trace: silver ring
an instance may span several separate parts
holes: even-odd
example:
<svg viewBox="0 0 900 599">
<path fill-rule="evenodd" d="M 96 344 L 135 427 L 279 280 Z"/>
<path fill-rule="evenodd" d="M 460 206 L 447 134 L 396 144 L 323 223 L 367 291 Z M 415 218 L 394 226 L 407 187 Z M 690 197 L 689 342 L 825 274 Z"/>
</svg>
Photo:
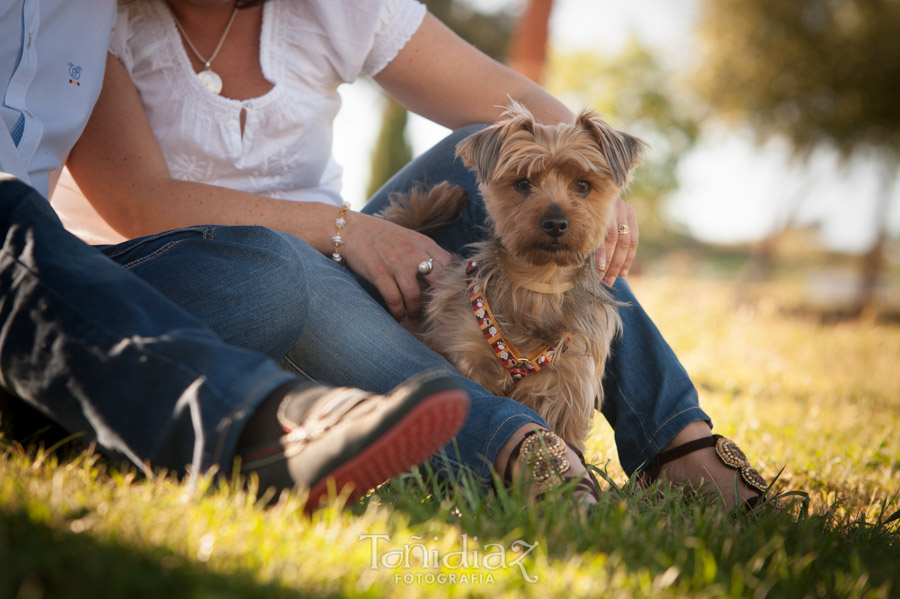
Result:
<svg viewBox="0 0 900 599">
<path fill-rule="evenodd" d="M 620 224 L 617 229 L 618 235 L 626 235 L 630 234 L 630 230 L 629 226 L 625 224 Z"/>
<path fill-rule="evenodd" d="M 426 260 L 419 263 L 418 268 L 418 273 L 422 275 L 426 275 L 430 274 L 433 270 L 434 259 L 430 258 Z"/>
</svg>

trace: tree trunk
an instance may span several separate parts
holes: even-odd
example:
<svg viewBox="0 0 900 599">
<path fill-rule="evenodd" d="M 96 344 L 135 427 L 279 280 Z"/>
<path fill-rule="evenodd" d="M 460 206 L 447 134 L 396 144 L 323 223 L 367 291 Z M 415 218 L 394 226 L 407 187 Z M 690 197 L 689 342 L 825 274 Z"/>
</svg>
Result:
<svg viewBox="0 0 900 599">
<path fill-rule="evenodd" d="M 549 31 L 549 20 L 552 9 L 553 0 L 529 0 L 527 7 L 520 20 L 512 39 L 509 57 L 509 66 L 536 82 L 541 83 L 546 60 L 546 53 Z"/>
<path fill-rule="evenodd" d="M 861 275 L 858 299 L 855 311 L 858 316 L 865 317 L 874 315 L 877 308 L 876 293 L 879 280 L 885 264 L 884 252 L 887 241 L 887 227 L 892 185 L 894 181 L 895 173 L 891 168 L 885 168 L 885 172 L 882 178 L 882 188 L 876 212 L 876 218 L 878 223 L 878 233 L 872 248 L 861 258 Z"/>
<path fill-rule="evenodd" d="M 408 114 L 405 108 L 391 98 L 387 98 L 387 102 L 383 110 L 381 129 L 372 156 L 370 178 L 367 190 L 367 198 L 371 198 L 378 189 L 398 171 L 412 160 L 412 150 L 405 136 L 405 132 Z"/>
</svg>

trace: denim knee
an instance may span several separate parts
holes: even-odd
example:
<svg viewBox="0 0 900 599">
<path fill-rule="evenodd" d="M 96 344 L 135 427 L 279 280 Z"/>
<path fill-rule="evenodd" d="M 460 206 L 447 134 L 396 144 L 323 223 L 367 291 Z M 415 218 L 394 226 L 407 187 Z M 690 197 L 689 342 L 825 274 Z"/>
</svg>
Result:
<svg viewBox="0 0 900 599">
<path fill-rule="evenodd" d="M 276 360 L 283 357 L 301 334 L 308 313 L 307 274 L 304 263 L 309 256 L 319 253 L 296 237 L 259 226 L 199 226 L 144 237 L 103 249 L 107 255 L 145 280 L 193 315 L 204 322 L 226 342 L 261 353 Z"/>
<path fill-rule="evenodd" d="M 45 212 L 49 211 L 49 202 L 34 189 L 20 180 L 10 175 L 0 173 L 0 226 L 5 232 L 13 223 L 14 213 L 24 200 L 38 205 L 45 204 L 42 208 Z"/>
</svg>

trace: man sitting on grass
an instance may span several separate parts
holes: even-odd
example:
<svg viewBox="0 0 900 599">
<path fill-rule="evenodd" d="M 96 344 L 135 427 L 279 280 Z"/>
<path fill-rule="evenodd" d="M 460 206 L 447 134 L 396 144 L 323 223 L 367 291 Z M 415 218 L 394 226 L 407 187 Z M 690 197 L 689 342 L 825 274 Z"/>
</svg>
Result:
<svg viewBox="0 0 900 599">
<path fill-rule="evenodd" d="M 46 201 L 67 155 L 81 133 L 101 89 L 116 0 L 83 3 L 64 0 L 17 0 L 0 9 L 0 77 L 3 102 L 0 108 L 0 222 L 4 245 L 0 254 L 0 386 L 7 394 L 3 416 L 31 405 L 70 433 L 81 433 L 111 454 L 123 456 L 145 470 L 150 466 L 197 474 L 215 466 L 230 473 L 235 456 L 243 461 L 243 472 L 258 474 L 261 488 L 310 488 L 309 508 L 314 507 L 330 481 L 353 486 L 351 500 L 375 485 L 418 464 L 447 443 L 463 424 L 469 400 L 450 373 L 433 371 L 413 378 L 383 396 L 348 388 L 327 388 L 282 371 L 270 358 L 227 342 L 219 331 L 167 299 L 159 290 L 68 233 Z M 292 258 L 289 238 L 258 227 L 215 227 L 198 234 L 208 235 L 207 260 L 186 262 L 169 244 L 143 260 L 160 260 L 160 285 L 168 272 L 197 269 L 197 282 L 207 297 L 230 300 L 256 290 L 258 297 L 269 295 L 264 276 L 302 276 L 302 264 Z M 240 267 L 242 253 L 265 252 L 269 274 Z M 138 252 L 141 239 L 116 246 L 118 252 Z M 294 339 L 285 334 L 272 342 L 287 349 Z M 300 312 L 308 299 L 292 297 Z M 279 332 L 266 331 L 263 317 L 260 334 L 272 336 Z"/>
</svg>

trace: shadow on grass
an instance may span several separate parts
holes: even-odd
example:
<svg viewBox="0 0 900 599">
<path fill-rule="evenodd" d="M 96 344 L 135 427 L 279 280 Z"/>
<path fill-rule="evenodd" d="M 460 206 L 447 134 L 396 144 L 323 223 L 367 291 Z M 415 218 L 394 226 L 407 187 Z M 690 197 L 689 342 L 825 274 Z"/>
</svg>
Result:
<svg viewBox="0 0 900 599">
<path fill-rule="evenodd" d="M 138 547 L 111 539 L 101 539 L 86 532 L 79 533 L 47 524 L 25 510 L 0 505 L 0 599 L 104 598 L 131 599 L 149 598 L 160 599 L 189 597 L 227 599 L 301 597 L 338 597 L 342 595 L 324 593 L 320 587 L 308 590 L 261 582 L 250 571 L 238 571 L 226 574 L 213 571 L 201 562 L 188 559 L 172 550 L 158 546 Z M 11 443 L 27 454 L 37 447 L 51 447 L 47 451 L 63 461 L 74 459 L 88 447 L 31 407 L 2 393 L 0 397 L 0 442 Z M 96 457 L 109 465 L 129 467 L 115 458 Z"/>
<path fill-rule="evenodd" d="M 260 583 L 247 571 L 228 575 L 212 572 L 202 564 L 190 561 L 163 548 L 140 549 L 113 541 L 101 540 L 89 535 L 54 529 L 43 523 L 34 521 L 28 514 L 20 511 L 6 512 L 0 511 L 0 597 L 22 599 L 48 599 L 62 597 L 69 599 L 108 597 L 135 599 L 139 598 L 212 597 L 227 599 L 324 596 L 320 589 L 305 592 L 301 589 L 288 588 L 272 583 Z"/>
</svg>

